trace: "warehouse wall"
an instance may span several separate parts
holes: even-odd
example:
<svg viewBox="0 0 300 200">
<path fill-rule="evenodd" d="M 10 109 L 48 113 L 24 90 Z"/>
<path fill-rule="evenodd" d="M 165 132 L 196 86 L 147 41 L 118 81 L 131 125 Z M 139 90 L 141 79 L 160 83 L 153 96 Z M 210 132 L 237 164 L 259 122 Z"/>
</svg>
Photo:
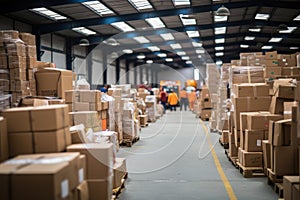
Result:
<svg viewBox="0 0 300 200">
<path fill-rule="evenodd" d="M 18 30 L 20 32 L 27 32 L 31 33 L 32 31 L 32 26 L 28 24 L 8 18 L 4 16 L 0 16 L 0 30 Z"/>
<path fill-rule="evenodd" d="M 194 79 L 194 69 L 192 68 L 187 68 L 174 70 L 167 67 L 165 71 L 162 71 L 158 73 L 158 83 L 162 80 L 177 80 L 181 81 L 182 84 L 185 83 L 186 80 L 190 79 Z"/>
</svg>

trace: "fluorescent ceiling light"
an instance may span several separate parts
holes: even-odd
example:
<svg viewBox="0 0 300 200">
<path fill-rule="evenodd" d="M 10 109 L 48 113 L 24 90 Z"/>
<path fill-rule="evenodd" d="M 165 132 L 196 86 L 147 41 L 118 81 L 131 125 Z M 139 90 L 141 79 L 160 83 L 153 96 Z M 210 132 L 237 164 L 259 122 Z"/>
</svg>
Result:
<svg viewBox="0 0 300 200">
<path fill-rule="evenodd" d="M 295 21 L 300 21 L 300 13 L 298 16 L 293 19 Z"/>
<path fill-rule="evenodd" d="M 262 46 L 261 50 L 262 49 L 272 49 L 274 47 L 272 46 Z"/>
<path fill-rule="evenodd" d="M 90 1 L 82 3 L 82 4 L 88 8 L 101 16 L 109 14 L 113 14 L 114 12 L 108 8 L 103 4 L 98 1 Z"/>
<path fill-rule="evenodd" d="M 216 51 L 215 56 L 223 56 L 225 54 L 222 52 L 217 52 Z"/>
<path fill-rule="evenodd" d="M 270 42 L 280 42 L 283 38 L 276 37 L 272 37 L 269 41 Z"/>
<path fill-rule="evenodd" d="M 278 32 L 280 33 L 292 33 L 295 29 L 296 31 L 297 27 L 288 27 L 288 30 L 282 30 Z"/>
<path fill-rule="evenodd" d="M 160 53 L 158 54 L 157 55 L 157 56 L 162 57 L 166 57 L 168 55 L 165 53 Z"/>
<path fill-rule="evenodd" d="M 254 40 L 255 38 L 256 37 L 249 36 L 245 36 L 244 40 L 250 41 L 248 40 Z"/>
<path fill-rule="evenodd" d="M 86 36 L 90 35 L 94 35 L 97 33 L 84 27 L 75 27 L 77 28 L 72 28 L 72 30 L 84 35 L 88 35 Z"/>
<path fill-rule="evenodd" d="M 56 21 L 61 20 L 67 19 L 67 17 L 61 15 L 48 9 L 44 7 L 40 7 L 42 8 L 35 8 L 30 10 L 45 17 L 47 17 L 51 19 Z"/>
<path fill-rule="evenodd" d="M 153 62 L 153 60 L 147 60 L 146 63 L 148 64 L 152 64 Z"/>
<path fill-rule="evenodd" d="M 120 30 L 124 32 L 134 31 L 134 28 L 133 28 L 126 23 L 124 22 L 115 22 L 111 24 L 111 25 Z"/>
<path fill-rule="evenodd" d="M 141 54 L 137 55 L 137 58 L 140 59 L 144 59 L 145 57 L 145 55 L 144 54 Z"/>
<path fill-rule="evenodd" d="M 206 52 L 205 51 L 204 49 L 196 49 L 196 53 L 198 54 L 202 54 Z"/>
<path fill-rule="evenodd" d="M 202 58 L 202 56 L 200 55 L 198 55 L 198 58 Z"/>
<path fill-rule="evenodd" d="M 193 47 L 202 47 L 202 43 L 194 42 L 192 42 Z"/>
<path fill-rule="evenodd" d="M 168 40 L 174 40 L 175 39 L 173 35 L 170 33 L 163 33 L 165 34 L 160 34 L 160 35 L 163 39 L 167 41 Z"/>
<path fill-rule="evenodd" d="M 128 0 L 128 2 L 132 4 L 137 10 L 149 9 L 152 8 L 151 4 L 146 0 Z"/>
<path fill-rule="evenodd" d="M 189 60 L 191 58 L 188 56 L 182 56 L 182 58 L 181 56 L 182 60 Z"/>
<path fill-rule="evenodd" d="M 154 51 L 161 51 L 159 50 L 161 49 L 156 46 L 151 46 L 147 47 L 149 50 Z"/>
<path fill-rule="evenodd" d="M 255 17 L 255 19 L 262 20 L 268 20 L 270 16 L 269 14 L 263 14 L 257 13 Z"/>
<path fill-rule="evenodd" d="M 261 30 L 261 28 L 249 28 L 249 31 L 252 32 L 260 32 Z"/>
<path fill-rule="evenodd" d="M 247 45 L 241 44 L 240 47 L 243 48 L 249 48 L 249 45 Z"/>
<path fill-rule="evenodd" d="M 170 46 L 174 49 L 181 49 L 182 47 L 180 44 L 176 43 L 174 44 L 170 44 Z"/>
<path fill-rule="evenodd" d="M 226 32 L 226 27 L 218 27 L 220 28 L 215 28 L 215 34 L 225 34 Z"/>
<path fill-rule="evenodd" d="M 168 62 L 172 62 L 174 60 L 171 58 L 166 58 L 165 61 Z"/>
<path fill-rule="evenodd" d="M 179 15 L 181 20 L 184 26 L 185 25 L 196 25 L 196 20 L 194 19 L 184 19 L 182 14 Z"/>
<path fill-rule="evenodd" d="M 192 61 L 189 60 L 184 63 L 188 64 L 192 64 Z"/>
<path fill-rule="evenodd" d="M 299 49 L 299 47 L 290 47 L 291 50 Z"/>
<path fill-rule="evenodd" d="M 137 36 L 139 37 L 134 37 L 133 39 L 140 43 L 149 43 L 150 41 L 143 36 Z"/>
<path fill-rule="evenodd" d="M 220 43 L 224 43 L 225 42 L 225 38 L 221 38 L 219 39 L 215 39 L 215 43 L 219 44 Z"/>
<path fill-rule="evenodd" d="M 195 37 L 199 37 L 200 36 L 198 31 L 186 31 L 187 35 L 191 38 Z"/>
<path fill-rule="evenodd" d="M 150 25 L 154 28 L 161 28 L 165 27 L 165 25 L 159 17 L 155 17 L 153 18 L 149 18 L 145 19 L 149 25 Z"/>
<path fill-rule="evenodd" d="M 177 55 L 182 56 L 187 54 L 183 51 L 179 51 L 178 50 Z"/>
<path fill-rule="evenodd" d="M 124 49 L 123 51 L 124 53 L 129 54 L 133 53 L 133 50 L 129 49 Z"/>
<path fill-rule="evenodd" d="M 215 50 L 220 51 L 220 50 L 224 50 L 224 46 L 217 46 L 219 47 L 215 47 Z"/>
<path fill-rule="evenodd" d="M 216 22 L 227 21 L 228 20 L 228 16 L 220 16 L 214 15 L 214 21 Z"/>
<path fill-rule="evenodd" d="M 216 60 L 216 65 L 222 65 L 224 63 L 220 60 L 218 60 L 217 62 Z"/>
<path fill-rule="evenodd" d="M 190 5 L 190 0 L 173 0 L 173 2 L 175 6 L 184 5 Z"/>
</svg>

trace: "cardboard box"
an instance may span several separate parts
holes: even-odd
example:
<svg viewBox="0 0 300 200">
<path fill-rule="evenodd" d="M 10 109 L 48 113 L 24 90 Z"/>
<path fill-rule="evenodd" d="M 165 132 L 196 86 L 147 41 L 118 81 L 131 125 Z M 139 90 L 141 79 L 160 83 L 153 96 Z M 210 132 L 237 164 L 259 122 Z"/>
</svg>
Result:
<svg viewBox="0 0 300 200">
<path fill-rule="evenodd" d="M 283 67 L 282 70 L 282 75 L 291 76 L 299 76 L 300 74 L 300 68 L 298 67 Z"/>
<path fill-rule="evenodd" d="M 7 45 L 7 52 L 9 56 L 24 56 L 25 58 L 26 54 L 25 45 L 21 43 L 10 43 L 8 44 Z"/>
<path fill-rule="evenodd" d="M 228 144 L 229 142 L 229 131 L 227 130 L 223 130 L 222 133 L 221 138 L 220 138 L 222 143 L 224 144 Z"/>
<path fill-rule="evenodd" d="M 108 114 L 107 110 L 103 110 L 99 112 L 101 112 L 101 119 L 107 119 Z"/>
<path fill-rule="evenodd" d="M 287 146 L 291 144 L 291 119 L 287 119 L 289 120 L 282 120 L 274 122 L 273 137 L 273 141 L 272 145 L 277 146 Z"/>
<path fill-rule="evenodd" d="M 83 91 L 79 91 L 80 95 L 80 97 L 79 101 L 81 102 L 85 102 L 92 103 L 92 102 L 97 103 L 101 102 L 101 92 L 98 90 L 81 90 Z"/>
<path fill-rule="evenodd" d="M 252 84 L 246 83 L 244 84 L 234 84 L 233 87 L 233 92 L 236 96 L 237 97 L 246 97 L 253 96 L 251 97 L 264 96 L 269 96 L 269 85 L 262 83 L 256 83 Z"/>
<path fill-rule="evenodd" d="M 35 68 L 39 69 L 38 70 L 46 68 L 55 68 L 56 67 L 54 63 L 40 61 L 36 61 L 34 67 Z"/>
<path fill-rule="evenodd" d="M 264 134 L 265 136 L 265 131 L 263 130 L 247 130 L 246 128 L 245 135 L 245 151 L 250 152 L 262 152 L 262 141 L 265 139 Z"/>
<path fill-rule="evenodd" d="M 30 45 L 26 45 L 25 49 L 26 53 L 26 56 L 29 57 L 36 57 L 36 51 L 37 53 L 36 46 Z"/>
<path fill-rule="evenodd" d="M 41 69 L 36 72 L 35 71 L 35 75 L 37 86 L 37 94 L 41 96 L 53 96 L 63 98 L 65 98 L 65 90 L 72 90 L 73 88 L 73 82 L 72 84 L 73 79 L 73 75 L 72 71 L 59 69 L 55 68 L 43 68 L 45 69 Z"/>
<path fill-rule="evenodd" d="M 293 175 L 297 175 L 299 171 L 299 157 L 298 148 L 291 146 L 274 146 L 272 147 L 271 148 L 271 168 L 274 173 L 278 176 Z"/>
<path fill-rule="evenodd" d="M 296 87 L 295 90 L 295 95 L 294 100 L 296 101 L 300 101 L 300 81 L 297 81 Z"/>
<path fill-rule="evenodd" d="M 274 114 L 279 114 L 283 115 L 284 113 L 284 102 L 291 102 L 294 100 L 292 99 L 286 99 L 280 98 L 273 96 L 271 101 L 270 108 L 270 112 Z"/>
<path fill-rule="evenodd" d="M 116 162 L 114 163 L 113 172 L 114 176 L 112 177 L 114 177 L 113 186 L 114 189 L 120 187 L 121 187 L 122 181 L 122 180 L 125 176 L 127 174 L 126 159 L 124 158 L 116 158 Z"/>
<path fill-rule="evenodd" d="M 11 68 L 10 71 L 10 80 L 21 80 L 26 81 L 27 79 L 26 69 L 20 68 Z"/>
<path fill-rule="evenodd" d="M 298 184 L 299 185 L 300 178 L 298 177 L 300 176 L 284 176 L 283 179 L 283 185 L 284 199 L 287 200 L 293 200 L 293 196 L 298 194 L 293 194 L 293 186 L 294 184 Z"/>
<path fill-rule="evenodd" d="M 295 101 L 293 102 L 284 102 L 284 114 L 283 112 L 284 116 L 284 119 L 292 119 L 292 108 L 293 106 L 297 106 L 299 104 Z"/>
<path fill-rule="evenodd" d="M 247 129 L 250 130 L 268 130 L 269 128 L 269 122 L 270 120 L 275 121 L 282 120 L 284 116 L 276 114 L 272 114 L 268 112 L 261 112 L 259 113 L 251 113 L 247 114 Z"/>
<path fill-rule="evenodd" d="M 90 199 L 88 185 L 87 181 L 84 181 L 76 187 L 75 196 L 74 194 L 75 198 L 73 199 L 80 200 L 88 200 Z"/>
<path fill-rule="evenodd" d="M 262 167 L 262 152 L 248 152 L 244 150 L 241 150 L 243 158 L 242 157 L 243 161 L 243 166 L 246 167 Z"/>
<path fill-rule="evenodd" d="M 238 148 L 238 162 L 242 165 L 244 166 L 243 153 L 242 151 L 245 151 L 241 149 L 243 148 L 239 147 Z"/>
<path fill-rule="evenodd" d="M 89 192 L 89 200 L 111 200 L 112 194 L 112 182 L 113 176 L 108 177 L 110 178 L 104 179 L 95 179 L 91 180 L 89 178 L 87 181 Z"/>
<path fill-rule="evenodd" d="M 7 127 L 7 123 L 5 118 L 1 117 L 0 118 L 0 163 L 8 159 L 8 142 Z"/>
<path fill-rule="evenodd" d="M 264 77 L 266 78 L 270 78 L 272 79 L 277 78 L 277 77 L 282 75 L 282 68 L 280 67 L 273 67 L 267 66 L 269 67 L 265 67 L 264 70 Z"/>
<path fill-rule="evenodd" d="M 289 99 L 293 100 L 295 96 L 295 93 L 296 87 L 292 85 L 279 85 L 279 86 L 275 92 L 275 96 L 279 98 Z"/>
<path fill-rule="evenodd" d="M 106 110 L 109 109 L 109 101 L 101 101 L 101 104 L 102 110 Z"/>
<path fill-rule="evenodd" d="M 26 69 L 26 57 L 18 55 L 10 55 L 8 58 L 9 63 L 7 64 L 9 64 L 9 68 L 13 69 L 14 68 L 19 68 Z"/>
<path fill-rule="evenodd" d="M 33 45 L 35 46 L 36 44 L 35 35 L 33 35 L 29 33 L 19 33 L 19 36 L 22 41 L 25 41 L 23 42 L 27 45 Z"/>
<path fill-rule="evenodd" d="M 265 61 L 267 69 L 269 67 L 278 67 L 279 63 L 277 59 L 266 59 Z"/>
<path fill-rule="evenodd" d="M 67 147 L 67 151 L 70 152 L 80 152 L 80 153 L 85 155 L 86 156 L 87 164 L 87 178 L 90 179 L 106 179 L 111 176 L 112 176 L 113 172 L 113 146 L 112 144 L 104 143 L 97 144 L 91 143 L 87 143 L 85 144 L 74 144 Z"/>
<path fill-rule="evenodd" d="M 72 126 L 75 125 L 83 124 L 86 128 L 96 128 L 98 127 L 100 131 L 101 123 L 100 118 L 97 111 L 81 111 L 79 112 L 70 112 L 69 115 L 71 116 L 72 122 Z"/>
<path fill-rule="evenodd" d="M 271 145 L 268 140 L 263 140 L 262 143 L 263 155 L 264 169 L 271 168 Z"/>
<path fill-rule="evenodd" d="M 293 184 L 293 193 L 292 191 L 293 196 L 292 200 L 296 200 L 300 199 L 300 188 L 299 190 L 300 185 L 298 184 Z"/>
<path fill-rule="evenodd" d="M 270 52 L 265 52 L 265 58 L 268 60 L 277 59 L 277 51 L 274 51 Z"/>
</svg>

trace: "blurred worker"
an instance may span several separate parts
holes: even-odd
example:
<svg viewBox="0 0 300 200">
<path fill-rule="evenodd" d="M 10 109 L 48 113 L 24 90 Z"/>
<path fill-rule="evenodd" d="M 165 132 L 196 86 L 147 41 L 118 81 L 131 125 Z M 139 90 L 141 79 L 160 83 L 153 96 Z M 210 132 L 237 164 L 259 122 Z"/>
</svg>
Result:
<svg viewBox="0 0 300 200">
<path fill-rule="evenodd" d="M 187 110 L 188 100 L 188 96 L 185 88 L 183 88 L 180 92 L 180 111 L 182 111 L 182 107 L 184 106 L 184 110 L 186 111 Z"/>
<path fill-rule="evenodd" d="M 174 110 L 175 111 L 176 111 L 176 107 L 178 103 L 178 97 L 176 93 L 172 90 L 171 91 L 171 92 L 168 96 L 168 102 L 170 107 L 170 111 Z"/>
<path fill-rule="evenodd" d="M 188 95 L 189 107 L 191 111 L 194 111 L 194 106 L 196 99 L 196 94 L 195 90 L 192 90 Z"/>
<path fill-rule="evenodd" d="M 162 89 L 160 89 L 159 97 L 160 101 L 164 108 L 164 115 L 166 111 L 166 107 L 167 99 L 168 97 L 166 92 Z"/>
</svg>

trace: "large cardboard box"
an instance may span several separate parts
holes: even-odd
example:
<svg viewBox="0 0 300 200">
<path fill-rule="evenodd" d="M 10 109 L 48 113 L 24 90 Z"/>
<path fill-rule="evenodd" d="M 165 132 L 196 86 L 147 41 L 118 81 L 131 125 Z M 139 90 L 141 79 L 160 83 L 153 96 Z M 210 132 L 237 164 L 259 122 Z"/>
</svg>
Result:
<svg viewBox="0 0 300 200">
<path fill-rule="evenodd" d="M 264 77 L 267 78 L 273 79 L 278 77 L 282 75 L 282 71 L 281 67 L 265 67 L 264 70 Z"/>
<path fill-rule="evenodd" d="M 274 51 L 270 52 L 265 52 L 265 58 L 268 60 L 277 59 L 277 51 Z"/>
<path fill-rule="evenodd" d="M 269 128 L 269 120 L 275 121 L 282 120 L 284 116 L 276 114 L 272 114 L 268 112 L 261 112 L 259 113 L 255 113 L 247 114 L 247 129 L 250 130 L 268 130 Z"/>
<path fill-rule="evenodd" d="M 250 152 L 262 152 L 262 141 L 265 139 L 264 134 L 265 136 L 265 131 L 263 130 L 246 130 L 245 133 L 245 151 Z"/>
<path fill-rule="evenodd" d="M 293 187 L 295 184 L 299 184 L 300 178 L 299 180 L 299 176 L 284 176 L 283 179 L 283 185 L 284 199 L 287 200 L 293 200 L 293 196 L 298 194 L 294 194 L 293 191 Z"/>
<path fill-rule="evenodd" d="M 267 168 L 271 168 L 271 145 L 268 140 L 263 140 L 262 143 L 263 155 L 264 169 L 266 170 Z"/>
<path fill-rule="evenodd" d="M 291 144 L 291 119 L 287 119 L 289 120 L 282 120 L 274 122 L 274 123 L 273 136 L 272 134 L 273 140 L 272 145 L 277 146 L 287 146 Z"/>
<path fill-rule="evenodd" d="M 8 159 L 8 142 L 7 127 L 7 123 L 5 118 L 1 117 L 0 118 L 0 163 Z"/>
<path fill-rule="evenodd" d="M 93 103 L 91 102 L 97 103 L 101 102 L 101 92 L 98 90 L 83 90 L 79 92 L 80 94 L 80 102 L 86 102 Z"/>
<path fill-rule="evenodd" d="M 65 98 L 65 90 L 72 90 L 73 88 L 73 82 L 72 84 L 73 79 L 73 75 L 72 71 L 68 70 L 64 70 L 55 68 L 43 68 L 45 69 L 41 69 L 36 72 L 35 71 L 35 75 L 37 86 L 37 94 L 41 96 L 53 96 L 63 98 Z"/>
<path fill-rule="evenodd" d="M 297 147 L 289 146 L 275 146 L 271 147 L 271 168 L 274 173 L 278 176 L 293 175 L 297 175 L 299 172 L 299 158 L 298 149 Z"/>
<path fill-rule="evenodd" d="M 293 199 L 291 200 L 299 200 L 300 198 L 300 188 L 299 190 L 300 185 L 298 184 L 293 184 L 293 190 L 292 195 L 293 193 Z"/>
<path fill-rule="evenodd" d="M 80 152 L 80 153 L 85 155 L 86 156 L 87 164 L 87 178 L 90 179 L 106 179 L 111 176 L 112 176 L 113 172 L 113 144 L 103 143 L 96 144 L 92 143 L 87 143 L 85 144 L 74 144 L 67 147 L 67 151 L 70 152 Z"/>
<path fill-rule="evenodd" d="M 125 158 L 116 158 L 116 160 L 114 164 L 113 171 L 114 176 L 113 187 L 115 189 L 119 187 L 121 187 L 122 183 L 122 180 L 127 173 L 126 160 Z"/>
<path fill-rule="evenodd" d="M 268 59 L 266 60 L 265 61 L 267 69 L 269 67 L 278 67 L 279 63 L 277 59 Z"/>
<path fill-rule="evenodd" d="M 78 112 L 71 112 L 69 113 L 71 121 L 71 126 L 76 125 L 82 124 L 87 128 L 91 128 L 95 131 L 100 131 L 101 129 L 101 117 L 100 117 L 98 112 L 96 111 L 82 111 Z"/>
<path fill-rule="evenodd" d="M 252 84 L 247 83 L 243 84 L 234 84 L 233 89 L 233 93 L 234 93 L 236 97 L 248 97 L 253 96 L 251 97 L 264 96 L 269 96 L 269 85 L 268 85 L 264 83 L 256 83 Z"/>
<path fill-rule="evenodd" d="M 242 154 L 243 166 L 246 167 L 262 167 L 262 152 L 248 152 L 244 150 L 242 150 Z"/>
<path fill-rule="evenodd" d="M 112 196 L 112 182 L 113 176 L 111 176 L 106 179 L 88 179 L 87 181 L 89 193 L 89 200 L 111 200 Z"/>
<path fill-rule="evenodd" d="M 90 198 L 89 194 L 88 185 L 87 181 L 83 181 L 82 183 L 77 186 L 74 194 L 74 199 L 77 200 L 89 200 Z"/>
</svg>

